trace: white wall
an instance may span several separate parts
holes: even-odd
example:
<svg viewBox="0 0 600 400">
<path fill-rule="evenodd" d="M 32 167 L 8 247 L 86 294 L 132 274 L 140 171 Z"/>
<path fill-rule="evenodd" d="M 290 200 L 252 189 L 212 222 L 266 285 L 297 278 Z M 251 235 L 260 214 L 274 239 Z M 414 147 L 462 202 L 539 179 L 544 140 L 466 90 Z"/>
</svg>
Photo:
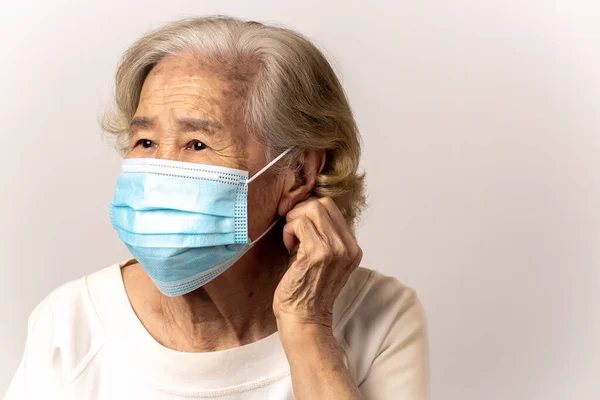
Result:
<svg viewBox="0 0 600 400">
<path fill-rule="evenodd" d="M 208 1 L 188 0 L 152 1 L 0 0 L 0 395 L 4 391 L 22 353 L 27 315 L 54 286 L 127 257 L 109 223 L 108 208 L 119 166 L 119 159 L 101 139 L 96 121 L 110 95 L 113 75 L 120 52 L 142 32 L 182 15 L 222 13 L 285 24 L 304 32 L 326 48 L 342 75 L 364 138 L 364 168 L 369 175 L 371 207 L 358 234 L 365 253 L 364 265 L 395 275 L 419 291 L 430 322 L 433 396 L 439 399 L 545 399 L 600 399 L 600 270 L 600 112 L 600 7 L 564 1 L 364 1 Z"/>
</svg>

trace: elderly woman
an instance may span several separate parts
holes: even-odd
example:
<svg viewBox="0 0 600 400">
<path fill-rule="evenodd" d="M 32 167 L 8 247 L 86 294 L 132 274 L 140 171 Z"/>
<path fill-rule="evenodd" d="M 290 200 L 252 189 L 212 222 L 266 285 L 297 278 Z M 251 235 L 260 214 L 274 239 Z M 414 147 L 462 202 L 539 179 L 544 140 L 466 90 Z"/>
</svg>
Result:
<svg viewBox="0 0 600 400">
<path fill-rule="evenodd" d="M 124 55 L 116 76 L 116 108 L 105 117 L 105 129 L 123 139 L 124 161 L 110 208 L 112 226 L 135 258 L 58 287 L 31 313 L 25 355 L 7 394 L 7 399 L 182 399 L 193 398 L 250 399 L 358 399 L 379 400 L 428 398 L 428 350 L 423 312 L 415 293 L 395 279 L 359 266 L 362 254 L 352 229 L 363 206 L 363 177 L 357 173 L 360 151 L 357 128 L 340 82 L 321 52 L 304 37 L 290 30 L 224 17 L 181 19 L 141 37 Z"/>
</svg>

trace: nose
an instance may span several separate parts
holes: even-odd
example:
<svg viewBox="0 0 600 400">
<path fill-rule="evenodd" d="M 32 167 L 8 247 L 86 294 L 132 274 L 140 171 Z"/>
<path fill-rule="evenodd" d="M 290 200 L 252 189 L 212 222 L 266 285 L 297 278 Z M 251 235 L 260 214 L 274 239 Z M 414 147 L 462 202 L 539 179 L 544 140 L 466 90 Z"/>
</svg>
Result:
<svg viewBox="0 0 600 400">
<path fill-rule="evenodd" d="M 174 138 L 162 138 L 158 145 L 156 153 L 156 157 L 157 159 L 177 161 L 184 161 L 180 159 L 182 154 L 179 150 L 177 142 Z"/>
</svg>

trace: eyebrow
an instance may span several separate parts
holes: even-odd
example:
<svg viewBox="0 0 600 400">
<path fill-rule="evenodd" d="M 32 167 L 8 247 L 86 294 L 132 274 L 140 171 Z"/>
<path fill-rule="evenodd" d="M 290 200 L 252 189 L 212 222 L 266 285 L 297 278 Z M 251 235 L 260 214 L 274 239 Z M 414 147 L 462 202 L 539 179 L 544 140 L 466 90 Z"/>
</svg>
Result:
<svg viewBox="0 0 600 400">
<path fill-rule="evenodd" d="M 153 118 L 143 117 L 138 116 L 134 117 L 130 123 L 130 129 L 134 127 L 141 129 L 150 129 L 154 127 L 155 126 L 155 122 Z"/>
<path fill-rule="evenodd" d="M 177 119 L 177 123 L 183 130 L 190 131 L 208 130 L 208 128 L 222 129 L 222 125 L 219 123 L 211 120 L 191 117 L 185 117 Z"/>
<path fill-rule="evenodd" d="M 222 129 L 223 127 L 220 123 L 211 120 L 191 117 L 178 118 L 176 121 L 181 130 L 190 132 L 191 131 L 209 131 L 209 128 Z M 134 127 L 144 130 L 148 130 L 154 128 L 156 125 L 156 118 L 152 118 L 141 116 L 135 116 L 130 123 L 130 129 Z"/>
</svg>

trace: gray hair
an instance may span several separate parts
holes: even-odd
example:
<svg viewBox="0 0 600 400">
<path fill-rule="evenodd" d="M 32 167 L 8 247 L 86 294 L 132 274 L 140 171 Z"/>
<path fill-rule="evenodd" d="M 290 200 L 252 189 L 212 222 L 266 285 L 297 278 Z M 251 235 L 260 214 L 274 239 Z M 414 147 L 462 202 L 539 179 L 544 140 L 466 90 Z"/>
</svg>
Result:
<svg viewBox="0 0 600 400">
<path fill-rule="evenodd" d="M 264 145 L 267 158 L 271 159 L 289 147 L 294 147 L 293 156 L 301 162 L 303 150 L 323 150 L 326 154 L 325 166 L 317 178 L 314 195 L 321 197 L 330 196 L 337 204 L 352 230 L 365 204 L 364 175 L 358 173 L 361 148 L 358 130 L 349 104 L 342 86 L 332 68 L 321 51 L 304 36 L 289 29 L 222 16 L 183 19 L 170 23 L 141 37 L 125 52 L 118 68 L 115 84 L 115 107 L 104 115 L 102 126 L 106 132 L 116 135 L 121 150 L 126 152 L 130 123 L 138 106 L 142 86 L 149 72 L 163 57 L 187 52 L 198 56 L 203 62 L 214 66 L 228 78 L 245 83 L 243 104 L 241 108 L 247 129 Z"/>
</svg>

